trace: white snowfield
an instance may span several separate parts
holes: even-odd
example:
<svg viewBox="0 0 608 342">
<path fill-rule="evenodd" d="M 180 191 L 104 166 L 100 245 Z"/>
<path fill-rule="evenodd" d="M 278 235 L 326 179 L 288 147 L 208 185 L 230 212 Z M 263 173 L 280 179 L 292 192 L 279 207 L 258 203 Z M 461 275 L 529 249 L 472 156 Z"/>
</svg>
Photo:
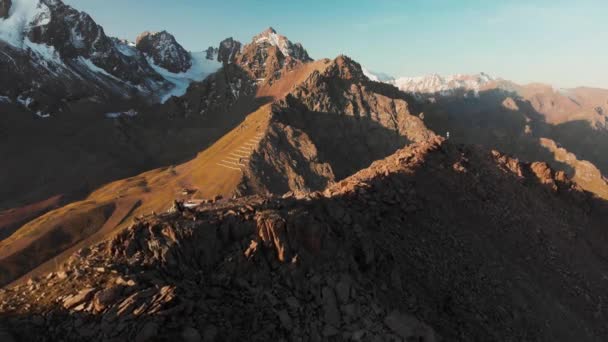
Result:
<svg viewBox="0 0 608 342">
<path fill-rule="evenodd" d="M 50 9 L 44 4 L 40 3 L 39 0 L 13 0 L 8 19 L 0 19 L 0 39 L 17 48 L 23 48 L 25 43 L 24 34 L 34 27 L 48 24 L 51 19 Z"/>
<path fill-rule="evenodd" d="M 215 57 L 213 60 L 206 59 L 206 52 L 197 52 L 195 53 L 191 53 L 192 61 L 192 66 L 188 71 L 180 73 L 173 73 L 155 64 L 151 58 L 147 57 L 148 62 L 155 71 L 168 81 L 173 84 L 173 88 L 164 93 L 161 94 L 161 103 L 164 103 L 173 96 L 181 96 L 185 94 L 191 82 L 204 80 L 208 76 L 218 71 L 222 67 L 222 63 L 217 61 Z"/>
<path fill-rule="evenodd" d="M 77 58 L 79 62 L 84 65 L 91 71 L 98 74 L 101 74 L 110 78 L 118 82 L 126 83 L 121 79 L 109 73 L 105 70 L 97 66 L 94 62 L 89 59 L 88 59 L 81 56 Z"/>
</svg>

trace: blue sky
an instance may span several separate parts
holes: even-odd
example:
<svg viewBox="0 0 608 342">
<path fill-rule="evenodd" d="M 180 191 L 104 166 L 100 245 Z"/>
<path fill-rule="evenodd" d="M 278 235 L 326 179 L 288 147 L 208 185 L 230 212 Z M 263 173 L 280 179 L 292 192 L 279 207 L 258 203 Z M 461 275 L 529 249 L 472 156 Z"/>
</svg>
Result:
<svg viewBox="0 0 608 342">
<path fill-rule="evenodd" d="M 343 53 L 353 58 L 371 70 L 388 73 L 394 76 L 414 76 L 435 73 L 443 74 L 484 72 L 522 83 L 537 81 L 560 87 L 589 86 L 608 88 L 608 0 L 527 0 L 377 0 L 373 1 L 317 0 L 297 1 L 275 0 L 163 0 L 65 0 L 71 5 L 87 12 L 113 36 L 134 40 L 138 33 L 146 30 L 157 31 L 165 29 L 173 34 L 188 50 L 202 50 L 230 36 L 243 42 L 249 42 L 252 36 L 270 26 L 293 41 L 302 43 L 313 58 L 334 57 Z"/>
</svg>

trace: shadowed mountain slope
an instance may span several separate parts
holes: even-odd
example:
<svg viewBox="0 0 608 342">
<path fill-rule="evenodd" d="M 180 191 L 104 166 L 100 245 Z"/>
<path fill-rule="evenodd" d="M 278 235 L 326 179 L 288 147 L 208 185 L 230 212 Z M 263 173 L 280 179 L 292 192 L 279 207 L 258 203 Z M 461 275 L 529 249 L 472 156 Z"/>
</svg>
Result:
<svg viewBox="0 0 608 342">
<path fill-rule="evenodd" d="M 608 334 L 604 323 L 607 313 L 599 303 L 607 296 L 604 275 L 608 269 L 605 259 L 605 202 L 598 202 L 542 163 L 525 164 L 494 151 L 448 144 L 436 139 L 430 142 L 413 144 L 323 191 L 282 198 L 247 197 L 149 217 L 104 243 L 79 251 L 57 272 L 1 293 L 0 307 L 4 313 L 4 331 L 21 338 L 56 337 L 71 339 L 145 339 L 147 335 L 166 339 L 197 336 L 220 340 L 331 339 L 335 340 L 414 339 L 422 341 L 451 340 L 505 340 L 602 341 Z"/>
</svg>

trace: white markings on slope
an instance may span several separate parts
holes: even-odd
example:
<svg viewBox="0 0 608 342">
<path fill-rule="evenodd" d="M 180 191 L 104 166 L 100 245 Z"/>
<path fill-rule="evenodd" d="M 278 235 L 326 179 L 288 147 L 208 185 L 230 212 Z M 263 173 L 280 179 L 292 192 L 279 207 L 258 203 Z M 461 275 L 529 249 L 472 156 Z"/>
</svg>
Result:
<svg viewBox="0 0 608 342">
<path fill-rule="evenodd" d="M 248 140 L 244 143 L 235 149 L 230 152 L 219 162 L 216 164 L 218 165 L 231 170 L 237 170 L 243 172 L 243 167 L 247 167 L 247 163 L 250 159 L 250 155 L 255 149 L 259 143 L 263 136 L 263 133 L 257 133 L 255 137 Z"/>
</svg>

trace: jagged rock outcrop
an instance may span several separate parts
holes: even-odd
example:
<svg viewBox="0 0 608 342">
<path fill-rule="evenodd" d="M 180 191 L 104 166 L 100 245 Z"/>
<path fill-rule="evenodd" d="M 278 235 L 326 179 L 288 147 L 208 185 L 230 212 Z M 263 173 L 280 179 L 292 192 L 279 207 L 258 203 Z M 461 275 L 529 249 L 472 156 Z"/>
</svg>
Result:
<svg viewBox="0 0 608 342">
<path fill-rule="evenodd" d="M 225 64 L 233 63 L 235 61 L 236 57 L 240 52 L 242 46 L 240 42 L 235 40 L 231 37 L 221 41 L 218 50 L 217 60 Z"/>
<path fill-rule="evenodd" d="M 192 65 L 192 58 L 189 52 L 184 49 L 176 40 L 174 36 L 164 30 L 160 32 L 144 32 L 137 37 L 136 42 L 137 49 L 153 60 L 155 64 L 173 73 L 178 73 L 187 71 Z"/>
<path fill-rule="evenodd" d="M 209 47 L 206 51 L 206 58 L 210 60 L 216 60 L 224 64 L 229 64 L 234 63 L 237 57 L 241 51 L 242 45 L 239 41 L 235 40 L 231 37 L 230 37 L 220 42 L 219 47 Z"/>
<path fill-rule="evenodd" d="M 284 57 L 289 57 L 306 62 L 312 60 L 309 56 L 307 52 L 300 43 L 293 43 L 286 37 L 277 33 L 271 26 L 269 28 L 257 35 L 253 37 L 253 43 L 259 45 L 263 45 L 267 44 L 278 47 L 280 51 Z"/>
<path fill-rule="evenodd" d="M 228 64 L 217 72 L 211 75 L 201 82 L 196 82 L 190 85 L 189 89 L 184 96 L 178 98 L 174 98 L 170 101 L 170 105 L 174 107 L 172 111 L 180 113 L 186 116 L 193 115 L 204 115 L 207 113 L 215 111 L 227 111 L 241 99 L 247 99 L 252 102 L 255 95 L 255 82 L 249 78 L 249 75 L 236 65 L 232 64 Z"/>
<path fill-rule="evenodd" d="M 211 46 L 206 50 L 205 51 L 205 58 L 208 60 L 216 60 L 217 58 L 218 52 L 218 48 L 215 48 Z"/>
<path fill-rule="evenodd" d="M 124 51 L 115 45 L 111 38 L 106 35 L 102 27 L 95 22 L 87 13 L 81 12 L 59 1 L 51 0 L 41 0 L 39 6 L 46 7 L 37 18 L 38 24 L 31 27 L 27 33 L 27 37 L 34 43 L 43 44 L 53 47 L 59 54 L 63 60 L 68 60 L 78 58 L 90 59 L 94 64 L 109 74 L 126 82 L 145 85 L 148 80 L 162 82 L 162 78 L 152 70 L 141 56 L 135 55 L 125 55 Z"/>
<path fill-rule="evenodd" d="M 294 44 L 284 36 L 277 34 L 274 29 L 270 28 L 255 36 L 251 42 L 243 47 L 241 52 L 234 61 L 250 72 L 253 78 L 263 80 L 267 82 L 272 82 L 272 79 L 279 77 L 281 69 L 291 69 L 299 64 L 312 61 L 303 47 L 299 44 Z"/>
<path fill-rule="evenodd" d="M 19 339 L 132 340 L 189 338 L 211 340 L 408 340 L 427 341 L 450 340 L 604 340 L 608 334 L 605 324 L 608 312 L 598 304 L 607 294 L 603 279 L 606 267 L 603 230 L 605 203 L 599 203 L 540 164 L 522 163 L 506 155 L 474 147 L 453 146 L 435 138 L 430 141 L 413 144 L 321 192 L 273 197 L 251 197 L 202 205 L 196 208 L 148 216 L 108 241 L 77 252 L 59 271 L 0 292 L 0 310 L 5 318 L 0 329 Z M 556 186 L 545 184 L 550 177 Z"/>
</svg>

